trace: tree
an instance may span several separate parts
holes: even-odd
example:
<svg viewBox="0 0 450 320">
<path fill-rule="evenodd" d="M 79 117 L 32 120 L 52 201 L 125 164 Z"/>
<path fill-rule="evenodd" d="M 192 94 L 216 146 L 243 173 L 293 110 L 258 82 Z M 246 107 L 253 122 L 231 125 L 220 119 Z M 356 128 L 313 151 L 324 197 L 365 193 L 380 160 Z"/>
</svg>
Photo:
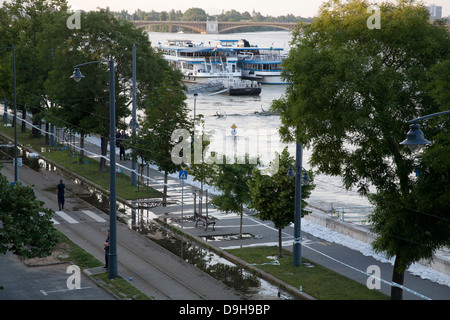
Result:
<svg viewBox="0 0 450 320">
<path fill-rule="evenodd" d="M 183 21 L 206 21 L 207 19 L 207 15 L 205 11 L 203 9 L 199 8 L 190 8 L 185 11 L 182 18 Z"/>
<path fill-rule="evenodd" d="M 53 214 L 53 210 L 42 207 L 44 203 L 37 200 L 33 190 L 29 187 L 24 187 L 17 184 L 11 185 L 4 176 L 0 175 L 0 253 L 3 254 L 9 251 L 24 258 L 43 257 L 50 255 L 58 242 L 58 237 L 51 220 Z"/>
<path fill-rule="evenodd" d="M 82 135 L 89 133 L 101 135 L 101 155 L 106 156 L 108 147 L 109 127 L 109 71 L 107 63 L 98 63 L 84 66 L 81 68 L 85 78 L 77 84 L 70 77 L 74 65 L 101 60 L 108 60 L 111 55 L 115 62 L 115 99 L 117 128 L 124 130 L 128 127 L 122 120 L 130 113 L 128 106 L 132 103 L 131 95 L 132 61 L 132 46 L 136 43 L 137 59 L 137 108 L 143 108 L 144 100 L 151 100 L 155 94 L 155 87 L 162 80 L 157 76 L 164 70 L 169 70 L 168 64 L 152 50 L 148 36 L 133 27 L 129 21 L 115 19 L 108 11 L 81 13 L 81 29 L 69 29 L 64 25 L 68 15 L 62 17 L 59 23 L 49 26 L 46 32 L 50 40 L 47 45 L 54 53 L 54 67 L 46 84 L 46 89 L 50 98 L 56 105 L 46 115 L 49 121 L 70 129 Z M 100 158 L 99 171 L 106 171 L 106 158 Z"/>
<path fill-rule="evenodd" d="M 40 125 L 44 106 L 43 101 L 45 98 L 44 83 L 47 77 L 49 70 L 50 53 L 46 56 L 41 55 L 39 48 L 47 39 L 42 37 L 42 31 L 48 26 L 55 23 L 55 18 L 63 11 L 67 11 L 67 4 L 65 0 L 38 0 L 34 1 L 28 0 L 15 0 L 9 3 L 5 3 L 0 9 L 0 15 L 2 18 L 0 24 L 0 39 L 9 46 L 14 42 L 16 49 L 17 99 L 17 104 L 22 110 L 24 119 L 27 111 L 33 114 L 33 125 Z M 40 137 L 40 131 L 33 127 L 32 132 L 34 137 Z M 11 82 L 12 76 L 2 77 L 1 75 L 0 82 L 7 81 Z M 12 90 L 6 94 L 9 101 L 14 101 L 10 98 Z M 25 132 L 25 124 L 23 121 L 22 126 L 22 131 Z M 12 65 L 7 61 L 8 66 Z"/>
<path fill-rule="evenodd" d="M 292 84 L 288 86 L 285 96 L 274 102 L 272 108 L 281 113 L 282 126 L 279 131 L 285 141 L 300 141 L 312 150 L 311 163 L 323 173 L 342 177 L 345 188 L 356 187 L 361 195 L 369 195 L 369 186 L 374 186 L 377 191 L 370 199 L 377 207 L 373 215 L 374 230 L 383 232 L 379 241 L 373 244 L 376 250 L 385 252 L 391 257 L 395 257 L 393 281 L 402 285 L 406 268 L 418 258 L 414 251 L 416 246 L 415 241 L 403 241 L 414 234 L 413 227 L 411 212 L 415 205 L 409 199 L 416 182 L 411 174 L 415 168 L 414 156 L 399 144 L 405 137 L 408 128 L 407 121 L 413 118 L 439 111 L 439 106 L 430 96 L 428 71 L 441 61 L 448 59 L 450 52 L 449 33 L 441 22 L 430 23 L 427 8 L 409 1 L 400 0 L 396 4 L 384 3 L 379 6 L 382 17 L 380 29 L 369 29 L 366 22 L 372 13 L 366 13 L 369 3 L 363 0 L 353 0 L 346 2 L 335 0 L 322 5 L 319 16 L 310 24 L 301 26 L 293 35 L 292 48 L 288 58 L 284 63 L 284 75 Z M 401 299 L 402 293 L 398 287 L 392 287 L 391 299 Z M 434 128 L 428 125 L 424 130 L 426 136 L 432 137 Z M 382 226 L 392 226 L 388 230 Z"/>
<path fill-rule="evenodd" d="M 214 172 L 212 178 L 212 184 L 223 193 L 214 196 L 211 202 L 215 206 L 224 211 L 238 213 L 240 216 L 240 231 L 239 235 L 242 239 L 242 228 L 244 205 L 249 205 L 251 200 L 249 190 L 247 183 L 252 177 L 252 171 L 256 168 L 259 163 L 259 158 L 255 161 L 250 159 L 247 153 L 244 158 L 238 160 L 237 156 L 234 156 L 234 163 L 227 163 L 227 157 L 223 154 L 221 163 L 215 163 L 214 167 Z"/>
<path fill-rule="evenodd" d="M 187 115 L 189 111 L 185 103 L 186 96 L 183 91 L 184 87 L 181 83 L 181 74 L 178 72 L 172 72 L 166 69 L 161 76 L 162 81 L 157 88 L 154 98 L 145 101 L 145 118 L 142 123 L 142 129 L 140 129 L 134 147 L 143 160 L 155 164 L 160 171 L 164 172 L 163 206 L 167 201 L 167 179 L 169 173 L 173 173 L 181 169 L 181 166 L 176 164 L 172 161 L 171 153 L 178 141 L 172 141 L 172 134 L 177 129 L 184 129 L 191 132 L 192 122 Z"/>
<path fill-rule="evenodd" d="M 256 168 L 253 171 L 253 177 L 247 183 L 249 189 L 251 200 L 249 208 L 256 210 L 256 216 L 261 219 L 267 221 L 272 221 L 278 230 L 279 246 L 279 256 L 282 257 L 282 229 L 294 222 L 295 202 L 295 179 L 287 176 L 288 169 L 295 167 L 295 159 L 290 156 L 286 146 L 280 155 L 276 153 L 276 157 L 280 157 L 278 171 L 272 176 L 262 174 L 260 170 Z M 307 202 L 303 200 L 308 198 L 315 185 L 310 184 L 302 187 L 302 203 L 301 216 L 303 217 L 309 213 L 306 209 Z M 310 178 L 312 177 L 312 172 L 309 172 Z"/>
<path fill-rule="evenodd" d="M 200 181 L 199 206 L 199 213 L 201 214 L 202 207 L 200 198 L 201 200 L 203 197 L 203 187 L 205 182 L 211 177 L 211 173 L 213 170 L 213 165 L 206 161 L 207 152 L 210 142 L 209 140 L 213 131 L 205 132 L 204 125 L 203 115 L 199 114 L 195 120 L 194 135 L 192 140 L 191 149 L 191 157 L 188 169 L 189 175 L 193 176 L 194 181 Z"/>
</svg>

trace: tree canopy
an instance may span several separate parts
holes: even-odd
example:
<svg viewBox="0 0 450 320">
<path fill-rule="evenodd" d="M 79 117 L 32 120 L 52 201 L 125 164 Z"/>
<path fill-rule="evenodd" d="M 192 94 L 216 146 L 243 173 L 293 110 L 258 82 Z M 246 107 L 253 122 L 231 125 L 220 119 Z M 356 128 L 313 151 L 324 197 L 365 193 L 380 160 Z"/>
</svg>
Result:
<svg viewBox="0 0 450 320">
<path fill-rule="evenodd" d="M 243 158 L 239 158 L 235 155 L 230 163 L 226 155 L 222 155 L 221 162 L 213 164 L 214 170 L 211 175 L 212 179 L 212 183 L 217 189 L 221 191 L 221 194 L 214 196 L 211 202 L 215 206 L 224 211 L 238 213 L 240 216 L 240 238 L 242 238 L 242 227 L 244 206 L 250 204 L 251 199 L 247 183 L 252 177 L 252 172 L 260 163 L 260 159 L 251 159 L 247 153 Z"/>
<path fill-rule="evenodd" d="M 295 159 L 290 156 L 286 146 L 280 155 L 276 153 L 276 157 L 279 157 L 278 170 L 273 176 L 265 175 L 256 167 L 253 171 L 253 176 L 247 182 L 251 199 L 249 207 L 255 210 L 258 218 L 268 221 L 272 221 L 279 232 L 279 254 L 281 257 L 282 247 L 282 229 L 294 222 L 295 204 L 295 178 L 287 176 L 288 168 L 295 168 Z M 302 217 L 309 213 L 306 209 L 307 202 L 303 200 L 308 198 L 314 186 L 313 183 L 302 187 L 301 198 L 302 198 L 301 213 Z M 309 176 L 312 177 L 312 172 L 308 172 Z"/>
<path fill-rule="evenodd" d="M 58 242 L 58 237 L 51 218 L 54 210 L 43 208 L 43 202 L 37 200 L 32 188 L 21 186 L 17 184 L 11 185 L 4 176 L 0 175 L 0 255 L 10 251 L 23 258 L 44 257 L 50 255 Z"/>
</svg>

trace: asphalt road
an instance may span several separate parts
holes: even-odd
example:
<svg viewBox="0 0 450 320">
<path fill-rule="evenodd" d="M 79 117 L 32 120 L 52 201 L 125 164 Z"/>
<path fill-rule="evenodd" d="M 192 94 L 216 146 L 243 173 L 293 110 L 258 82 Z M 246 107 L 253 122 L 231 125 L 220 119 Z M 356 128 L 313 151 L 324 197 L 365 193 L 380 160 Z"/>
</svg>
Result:
<svg viewBox="0 0 450 320">
<path fill-rule="evenodd" d="M 0 300 L 114 300 L 114 297 L 108 292 L 101 288 L 87 276 L 82 272 L 80 272 L 80 284 L 79 289 L 75 287 L 69 289 L 67 284 L 68 280 L 70 288 L 76 281 L 68 278 L 74 275 L 74 271 L 67 268 L 71 265 L 67 263 L 41 266 L 29 266 L 25 264 L 16 256 L 9 252 L 4 255 L 0 255 L 0 284 L 3 288 L 0 292 Z"/>
</svg>

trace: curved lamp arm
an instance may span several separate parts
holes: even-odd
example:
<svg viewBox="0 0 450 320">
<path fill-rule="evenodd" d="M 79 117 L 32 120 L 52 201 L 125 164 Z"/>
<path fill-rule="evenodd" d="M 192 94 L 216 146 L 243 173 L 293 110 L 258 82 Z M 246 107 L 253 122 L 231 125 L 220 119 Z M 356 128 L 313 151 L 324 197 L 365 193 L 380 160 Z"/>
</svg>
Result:
<svg viewBox="0 0 450 320">
<path fill-rule="evenodd" d="M 424 134 L 420 129 L 420 125 L 415 122 L 421 121 L 429 118 L 446 114 L 450 114 L 450 110 L 440 112 L 428 115 L 413 119 L 407 122 L 410 124 L 410 130 L 407 135 L 406 139 L 399 144 L 406 145 L 411 151 L 415 153 L 419 151 L 426 145 L 431 144 L 431 142 L 424 138 Z"/>
</svg>

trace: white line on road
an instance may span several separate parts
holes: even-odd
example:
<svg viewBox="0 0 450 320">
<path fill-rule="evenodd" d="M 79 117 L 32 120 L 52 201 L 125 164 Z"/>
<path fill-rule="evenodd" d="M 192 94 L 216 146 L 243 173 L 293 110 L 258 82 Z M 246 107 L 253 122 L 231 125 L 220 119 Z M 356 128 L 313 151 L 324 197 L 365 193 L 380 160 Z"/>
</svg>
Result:
<svg viewBox="0 0 450 320">
<path fill-rule="evenodd" d="M 77 290 L 88 289 L 92 287 L 80 287 L 82 288 L 72 289 L 64 289 L 48 291 L 40 290 L 41 293 L 46 296 L 50 293 L 66 292 L 67 291 Z"/>
<path fill-rule="evenodd" d="M 78 223 L 78 221 L 76 221 L 76 220 L 72 218 L 64 212 L 62 211 L 55 211 L 55 213 L 59 215 L 62 218 L 68 222 L 72 224 Z"/>
<path fill-rule="evenodd" d="M 82 210 L 82 212 L 98 222 L 108 222 L 105 220 L 101 217 L 91 211 L 87 210 Z"/>
</svg>

